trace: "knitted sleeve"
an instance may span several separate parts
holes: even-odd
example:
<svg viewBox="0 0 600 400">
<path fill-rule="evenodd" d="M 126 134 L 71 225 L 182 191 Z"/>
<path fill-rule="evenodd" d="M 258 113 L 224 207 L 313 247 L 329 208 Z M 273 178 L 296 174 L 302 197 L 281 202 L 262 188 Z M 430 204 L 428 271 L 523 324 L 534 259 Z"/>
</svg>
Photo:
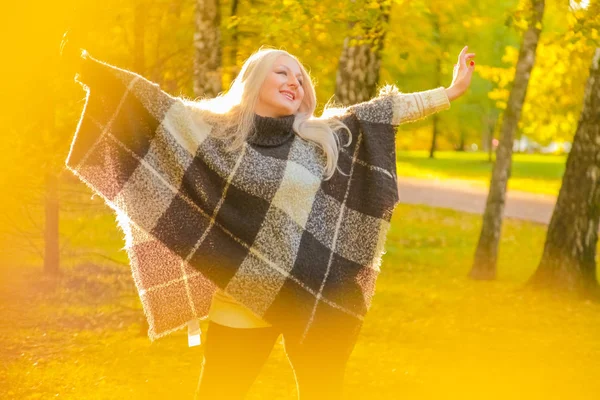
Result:
<svg viewBox="0 0 600 400">
<path fill-rule="evenodd" d="M 152 195 L 157 193 L 149 186 L 132 187 L 130 178 L 143 170 L 150 170 L 167 184 L 179 185 L 180 175 L 195 152 L 202 135 L 202 129 L 192 121 L 183 99 L 173 97 L 161 90 L 158 85 L 134 73 L 97 60 L 84 52 L 76 79 L 87 92 L 85 104 L 65 165 L 96 192 L 106 199 L 115 208 L 125 208 L 131 205 L 134 197 L 137 201 L 145 197 L 145 204 L 156 200 Z"/>
<path fill-rule="evenodd" d="M 189 321 L 207 314 L 215 285 L 205 276 L 188 264 L 185 258 L 206 230 L 211 211 L 206 204 L 214 199 L 214 193 L 209 190 L 216 174 L 208 175 L 209 170 L 203 160 L 194 157 L 212 127 L 190 110 L 189 103 L 183 99 L 170 96 L 157 85 L 136 74 L 99 61 L 84 53 L 77 80 L 84 86 L 87 93 L 85 103 L 65 165 L 115 212 L 119 226 L 124 234 L 133 277 L 149 324 L 148 336 L 153 340 L 185 325 Z M 211 247 L 213 243 L 210 236 L 205 240 Z"/>
<path fill-rule="evenodd" d="M 373 123 L 379 123 L 390 124 L 394 126 L 407 122 L 417 121 L 437 112 L 450 108 L 450 103 L 444 87 L 440 87 L 425 91 L 410 93 L 401 93 L 394 85 L 388 85 L 381 90 L 379 95 L 369 101 L 356 104 L 349 107 L 349 111 L 353 114 L 360 120 Z"/>
</svg>

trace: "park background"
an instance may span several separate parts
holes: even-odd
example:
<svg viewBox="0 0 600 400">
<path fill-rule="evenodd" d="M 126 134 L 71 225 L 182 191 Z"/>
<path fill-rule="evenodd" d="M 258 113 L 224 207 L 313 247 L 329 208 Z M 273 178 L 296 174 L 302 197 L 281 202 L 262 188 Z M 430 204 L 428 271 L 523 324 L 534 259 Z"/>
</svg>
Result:
<svg viewBox="0 0 600 400">
<path fill-rule="evenodd" d="M 221 0 L 106 0 L 102 2 L 60 1 L 9 3 L 1 29 L 5 40 L 0 71 L 3 80 L 1 153 L 0 272 L 0 397 L 11 399 L 92 399 L 191 398 L 200 370 L 203 346 L 187 348 L 186 331 L 149 343 L 144 318 L 131 276 L 123 240 L 111 210 L 63 167 L 84 101 L 85 93 L 61 64 L 59 46 L 64 33 L 100 60 L 140 73 L 174 95 L 192 97 L 215 94 L 227 88 L 243 61 L 262 45 L 283 48 L 299 57 L 314 77 L 321 111 L 327 101 L 356 102 L 376 95 L 378 87 L 391 82 L 407 93 L 449 85 L 458 53 L 466 44 L 477 56 L 471 89 L 446 112 L 397 128 L 398 175 L 432 183 L 488 189 L 505 114 L 528 21 L 530 1 L 414 0 L 297 1 Z M 472 279 L 469 275 L 482 225 L 482 215 L 423 205 L 399 204 L 395 211 L 373 305 L 347 369 L 345 399 L 445 398 L 598 399 L 600 382 L 600 302 L 558 285 L 533 290 L 526 284 L 541 263 L 548 225 L 507 218 L 503 222 L 494 279 Z M 558 196 L 569 150 L 580 121 L 592 58 L 600 44 L 598 1 L 546 0 L 535 59 L 514 137 L 522 146 L 516 145 L 508 191 Z M 249 399 L 292 399 L 295 395 L 293 375 L 279 343 L 249 395 Z"/>
</svg>

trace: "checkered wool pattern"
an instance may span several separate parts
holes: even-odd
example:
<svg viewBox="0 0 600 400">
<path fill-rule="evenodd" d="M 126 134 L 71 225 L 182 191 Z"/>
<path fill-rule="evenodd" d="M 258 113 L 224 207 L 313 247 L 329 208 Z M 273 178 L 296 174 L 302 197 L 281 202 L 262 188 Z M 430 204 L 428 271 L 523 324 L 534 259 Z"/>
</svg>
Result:
<svg viewBox="0 0 600 400">
<path fill-rule="evenodd" d="M 352 144 L 341 151 L 338 166 L 347 176 L 337 172 L 329 181 L 322 180 L 326 156 L 318 146 L 295 135 L 275 146 L 263 146 L 247 142 L 237 151 L 226 151 L 224 140 L 209 136 L 213 125 L 200 118 L 190 102 L 166 94 L 155 84 L 135 74 L 98 61 L 84 54 L 79 80 L 87 90 L 86 103 L 65 164 L 116 212 L 119 224 L 124 233 L 133 275 L 149 324 L 149 338 L 153 340 L 185 326 L 190 319 L 206 317 L 214 291 L 219 287 L 259 316 L 299 340 L 317 340 L 322 335 L 344 335 L 358 330 L 370 305 L 393 209 L 398 200 L 395 166 L 395 126 L 450 107 L 443 88 L 410 94 L 391 92 L 351 107 L 341 119 L 352 132 Z"/>
</svg>

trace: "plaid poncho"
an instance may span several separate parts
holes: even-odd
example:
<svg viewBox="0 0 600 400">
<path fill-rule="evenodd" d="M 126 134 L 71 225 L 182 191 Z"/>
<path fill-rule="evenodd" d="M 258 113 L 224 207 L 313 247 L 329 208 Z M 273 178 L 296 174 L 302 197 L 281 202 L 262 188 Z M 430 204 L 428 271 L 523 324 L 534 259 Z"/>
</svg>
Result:
<svg viewBox="0 0 600 400">
<path fill-rule="evenodd" d="M 115 211 L 124 234 L 133 275 L 149 325 L 149 338 L 153 340 L 185 326 L 188 321 L 206 317 L 215 288 L 219 287 L 257 315 L 297 340 L 318 340 L 321 334 L 345 336 L 358 330 L 371 303 L 392 212 L 398 199 L 395 166 L 395 126 L 450 107 L 444 88 L 403 95 L 395 89 L 352 107 L 340 118 L 352 132 L 352 144 L 340 151 L 338 166 L 347 176 L 338 172 L 329 180 L 323 180 L 325 154 L 318 146 L 297 136 L 290 128 L 294 116 L 281 118 L 266 134 L 260 121 L 252 138 L 236 151 L 226 151 L 224 140 L 210 135 L 213 125 L 202 118 L 190 101 L 165 94 L 158 86 L 136 74 L 111 66 L 84 54 L 79 79 L 87 91 L 85 106 L 65 164 Z"/>
</svg>

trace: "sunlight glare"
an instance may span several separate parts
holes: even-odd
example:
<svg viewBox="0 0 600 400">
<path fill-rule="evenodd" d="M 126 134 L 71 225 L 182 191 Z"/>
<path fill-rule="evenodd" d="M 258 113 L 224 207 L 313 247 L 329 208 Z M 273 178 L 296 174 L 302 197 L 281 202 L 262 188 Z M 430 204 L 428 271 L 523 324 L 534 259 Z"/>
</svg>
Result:
<svg viewBox="0 0 600 400">
<path fill-rule="evenodd" d="M 583 9 L 587 9 L 589 5 L 589 0 L 570 0 L 570 6 L 574 11 L 578 11 Z"/>
</svg>

